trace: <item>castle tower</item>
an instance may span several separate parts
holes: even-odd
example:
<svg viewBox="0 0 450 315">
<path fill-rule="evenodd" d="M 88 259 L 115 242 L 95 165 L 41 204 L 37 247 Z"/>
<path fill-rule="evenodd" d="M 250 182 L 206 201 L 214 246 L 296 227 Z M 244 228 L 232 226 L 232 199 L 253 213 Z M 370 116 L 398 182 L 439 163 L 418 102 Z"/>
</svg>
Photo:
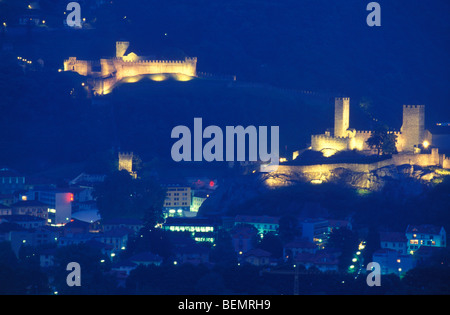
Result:
<svg viewBox="0 0 450 315">
<path fill-rule="evenodd" d="M 136 178 L 136 174 L 137 173 L 133 172 L 133 153 L 123 153 L 119 152 L 118 157 L 119 155 L 119 162 L 118 169 L 119 171 L 124 170 L 128 171 L 129 174 L 135 178 Z"/>
<path fill-rule="evenodd" d="M 403 105 L 403 123 L 401 129 L 402 136 L 403 140 L 403 151 L 413 151 L 415 146 L 417 146 L 422 143 L 424 139 L 425 111 L 425 105 Z"/>
<path fill-rule="evenodd" d="M 118 58 L 122 58 L 125 54 L 130 44 L 128 41 L 117 41 L 116 44 L 116 57 Z"/>
<path fill-rule="evenodd" d="M 335 98 L 335 113 L 334 132 L 334 136 L 337 137 L 346 137 L 347 135 L 347 130 L 349 127 L 349 118 L 350 102 L 350 98 Z"/>
</svg>

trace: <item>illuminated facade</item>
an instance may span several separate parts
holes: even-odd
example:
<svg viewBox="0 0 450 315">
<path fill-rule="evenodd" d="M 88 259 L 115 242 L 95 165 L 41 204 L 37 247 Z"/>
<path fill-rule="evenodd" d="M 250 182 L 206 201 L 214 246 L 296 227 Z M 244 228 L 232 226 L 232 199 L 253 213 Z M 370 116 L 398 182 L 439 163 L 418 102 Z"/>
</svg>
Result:
<svg viewBox="0 0 450 315">
<path fill-rule="evenodd" d="M 209 242 L 213 243 L 215 239 L 216 224 L 210 220 L 206 218 L 167 218 L 165 223 L 163 225 L 163 229 L 168 231 L 175 232 L 185 232 L 190 233 L 194 240 L 198 242 Z"/>
<path fill-rule="evenodd" d="M 47 220 L 49 225 L 63 225 L 71 221 L 72 215 L 72 204 L 74 200 L 74 195 L 72 192 L 61 190 L 51 189 L 49 190 L 29 191 L 27 195 L 28 199 L 32 201 L 40 202 L 46 205 L 48 212 Z"/>
<path fill-rule="evenodd" d="M 407 240 L 408 252 L 413 255 L 421 246 L 438 247 L 446 247 L 446 230 L 442 227 L 431 225 L 423 225 L 415 226 L 409 225 L 405 233 Z"/>
<path fill-rule="evenodd" d="M 26 215 L 43 219 L 47 221 L 49 214 L 48 209 L 49 209 L 48 205 L 42 202 L 35 200 L 27 200 L 23 201 L 20 201 L 11 205 L 12 213 L 12 215 Z"/>
<path fill-rule="evenodd" d="M 126 170 L 135 180 L 137 177 L 137 173 L 133 171 L 133 153 L 131 152 L 119 152 L 118 156 L 119 158 L 118 169 L 119 171 L 124 170 Z"/>
<path fill-rule="evenodd" d="M 122 41 L 116 43 L 116 56 L 113 58 L 96 61 L 79 60 L 75 57 L 71 57 L 64 61 L 64 71 L 72 71 L 84 76 L 88 77 L 88 85 L 92 90 L 95 95 L 102 95 L 110 93 L 118 82 L 122 80 L 126 82 L 138 82 L 143 76 L 147 76 L 152 80 L 157 81 L 161 81 L 171 76 L 180 81 L 186 81 L 196 76 L 197 57 L 187 57 L 183 60 L 148 60 L 144 57 L 138 56 L 133 52 L 127 53 L 130 43 Z"/>
<path fill-rule="evenodd" d="M 338 152 L 350 150 L 365 151 L 370 154 L 374 152 L 368 145 L 366 141 L 370 138 L 372 131 L 357 130 L 350 128 L 349 114 L 350 112 L 350 98 L 335 98 L 334 130 L 327 130 L 324 134 L 314 135 L 311 136 L 311 149 L 315 151 L 321 151 L 325 157 L 331 156 Z M 398 152 L 415 152 L 418 148 L 428 146 L 432 144 L 432 136 L 430 132 L 425 129 L 425 105 L 403 105 L 403 123 L 400 131 L 389 131 L 397 136 L 397 142 L 396 146 Z"/>
<path fill-rule="evenodd" d="M 191 187 L 187 186 L 182 186 L 175 184 L 172 185 L 168 185 L 164 188 L 166 188 L 166 195 L 163 207 L 163 211 L 165 216 L 172 217 L 180 217 L 184 216 L 185 212 L 189 212 L 191 209 Z"/>
<path fill-rule="evenodd" d="M 259 234 L 263 235 L 270 232 L 277 233 L 279 226 L 279 217 L 259 216 L 253 216 L 239 215 L 235 217 L 235 226 L 238 225 L 245 224 L 250 225 L 257 229 Z"/>
</svg>

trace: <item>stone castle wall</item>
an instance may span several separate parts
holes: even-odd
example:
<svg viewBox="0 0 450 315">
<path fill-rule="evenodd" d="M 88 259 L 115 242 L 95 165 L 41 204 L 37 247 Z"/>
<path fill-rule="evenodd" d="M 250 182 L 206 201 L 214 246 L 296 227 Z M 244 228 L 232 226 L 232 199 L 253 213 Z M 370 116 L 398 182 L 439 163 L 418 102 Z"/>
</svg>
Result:
<svg viewBox="0 0 450 315">
<path fill-rule="evenodd" d="M 197 57 L 189 58 L 187 57 L 183 60 L 141 60 L 140 57 L 133 53 L 126 55 L 125 54 L 129 46 L 129 42 L 116 42 L 116 57 L 108 59 L 100 59 L 100 61 L 95 62 L 83 60 L 79 60 L 75 57 L 71 57 L 64 61 L 64 71 L 72 71 L 84 76 L 90 77 L 91 86 L 96 94 L 106 94 L 105 92 L 112 90 L 115 84 L 124 78 L 143 75 L 164 74 L 178 74 L 190 77 L 196 76 Z M 94 64 L 97 66 L 94 71 Z"/>
</svg>

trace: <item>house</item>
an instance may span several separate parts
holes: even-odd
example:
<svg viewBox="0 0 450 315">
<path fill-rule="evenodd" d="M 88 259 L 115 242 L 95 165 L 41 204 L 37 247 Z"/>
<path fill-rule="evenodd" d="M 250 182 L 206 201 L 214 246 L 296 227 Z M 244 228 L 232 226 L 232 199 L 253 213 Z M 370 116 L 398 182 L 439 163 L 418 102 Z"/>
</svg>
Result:
<svg viewBox="0 0 450 315">
<path fill-rule="evenodd" d="M 103 231 L 106 232 L 118 229 L 127 229 L 134 232 L 134 233 L 138 233 L 144 226 L 144 222 L 142 220 L 131 218 L 111 218 L 113 219 L 104 220 L 102 221 Z"/>
<path fill-rule="evenodd" d="M 302 252 L 297 254 L 293 259 L 295 264 L 299 264 L 305 266 L 306 270 L 312 267 L 318 268 L 317 269 L 322 272 L 337 272 L 339 267 L 338 253 L 331 252 L 326 250 L 321 250 L 314 253 L 308 252 Z"/>
<path fill-rule="evenodd" d="M 59 237 L 58 240 L 57 245 L 58 247 L 76 245 L 85 244 L 99 236 L 98 235 L 97 233 L 81 233 L 79 234 L 67 234 L 69 235 Z"/>
<path fill-rule="evenodd" d="M 439 226 L 431 225 L 420 225 L 416 226 L 414 225 L 408 225 L 405 234 L 407 239 L 408 253 L 412 254 L 419 249 L 422 245 L 436 247 L 446 247 L 446 232 L 444 228 Z"/>
<path fill-rule="evenodd" d="M 14 230 L 9 233 L 9 240 L 13 251 L 17 257 L 22 246 L 39 247 L 45 245 L 56 245 L 58 238 L 58 232 L 53 229 L 46 227 L 41 227 L 36 229 L 22 230 Z"/>
<path fill-rule="evenodd" d="M 118 228 L 116 229 L 110 230 L 99 234 L 98 236 L 98 240 L 102 243 L 107 244 L 112 246 L 114 251 L 119 250 L 125 250 L 127 246 L 129 235 L 133 234 L 135 233 L 131 230 L 124 228 Z"/>
<path fill-rule="evenodd" d="M 26 215 L 40 218 L 44 219 L 47 224 L 49 210 L 49 206 L 42 202 L 35 200 L 21 200 L 11 205 L 12 213 L 14 215 Z"/>
<path fill-rule="evenodd" d="M 307 253 L 311 254 L 315 254 L 319 247 L 312 242 L 304 239 L 298 239 L 292 241 L 288 243 L 283 246 L 283 256 L 285 260 L 296 257 L 298 254 Z"/>
<path fill-rule="evenodd" d="M 175 250 L 175 259 L 179 264 L 189 263 L 194 265 L 205 264 L 209 263 L 209 249 L 197 243 L 196 243 L 185 246 L 179 247 Z"/>
<path fill-rule="evenodd" d="M 278 232 L 279 224 L 279 217 L 263 216 L 254 216 L 240 215 L 235 216 L 235 225 L 247 224 L 255 227 L 260 235 L 271 232 L 276 233 Z"/>
<path fill-rule="evenodd" d="M 12 214 L 14 215 L 4 216 L 2 217 L 2 221 L 7 222 L 13 223 L 18 225 L 25 229 L 34 229 L 38 228 L 43 227 L 46 225 L 46 220 L 43 218 L 38 217 L 29 215 L 16 215 Z"/>
<path fill-rule="evenodd" d="M 381 274 L 384 275 L 391 274 L 395 274 L 399 276 L 403 276 L 407 271 L 415 267 L 416 262 L 413 256 L 406 254 L 407 255 L 400 254 L 397 250 L 386 248 L 377 251 L 373 253 L 372 260 L 380 265 L 381 269 Z"/>
<path fill-rule="evenodd" d="M 19 190 L 23 190 L 25 187 L 25 177 L 18 172 L 14 170 L 7 168 L 4 168 L 0 169 L 0 194 L 12 194 L 17 191 Z"/>
<path fill-rule="evenodd" d="M 343 228 L 350 230 L 352 230 L 352 225 L 349 220 L 344 220 L 328 219 L 328 225 L 329 231 L 327 232 L 331 233 L 336 230 Z"/>
<path fill-rule="evenodd" d="M 0 216 L 9 215 L 13 214 L 12 213 L 12 211 L 11 207 L 5 205 L 0 203 Z"/>
<path fill-rule="evenodd" d="M 232 242 L 235 252 L 240 253 L 247 252 L 253 249 L 254 244 L 258 234 L 258 232 L 253 226 L 247 225 L 240 225 L 234 227 L 230 234 L 232 239 Z"/>
<path fill-rule="evenodd" d="M 163 261 L 163 259 L 158 255 L 154 254 L 150 252 L 144 252 L 137 254 L 128 259 L 128 261 L 136 264 L 139 266 L 147 266 L 151 265 L 160 266 Z"/>
<path fill-rule="evenodd" d="M 396 232 L 381 232 L 380 235 L 380 247 L 383 249 L 390 249 L 395 250 L 400 254 L 405 255 L 408 253 L 407 244 L 407 239 L 404 233 Z"/>
<path fill-rule="evenodd" d="M 85 234 L 91 232 L 91 225 L 87 222 L 82 221 L 74 219 L 71 220 L 71 221 L 64 225 L 63 230 L 63 234 L 64 236 L 76 234 Z"/>
<path fill-rule="evenodd" d="M 241 258 L 241 262 L 242 261 L 246 262 L 255 266 L 261 266 L 276 265 L 276 263 L 274 259 L 272 259 L 272 255 L 271 253 L 261 249 L 251 249 L 251 250 L 247 252 L 242 254 Z"/>
</svg>

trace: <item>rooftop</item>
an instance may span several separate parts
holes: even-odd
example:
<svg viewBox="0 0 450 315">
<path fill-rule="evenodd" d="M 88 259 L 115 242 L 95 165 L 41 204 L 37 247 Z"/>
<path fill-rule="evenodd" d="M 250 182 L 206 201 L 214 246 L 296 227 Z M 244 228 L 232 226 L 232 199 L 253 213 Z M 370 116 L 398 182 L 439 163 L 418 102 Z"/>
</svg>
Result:
<svg viewBox="0 0 450 315">
<path fill-rule="evenodd" d="M 278 224 L 279 220 L 279 218 L 278 217 L 264 216 L 253 216 L 241 215 L 237 215 L 235 218 L 235 222 L 238 223 L 261 223 L 274 224 Z"/>
<path fill-rule="evenodd" d="M 412 225 L 408 225 L 407 230 L 406 228 L 406 233 L 415 233 L 430 234 L 439 235 L 442 228 L 441 226 L 438 226 L 426 224 L 427 225 L 416 225 L 418 226 Z"/>
<path fill-rule="evenodd" d="M 404 233 L 398 232 L 381 232 L 380 235 L 380 241 L 383 242 L 399 242 L 406 243 L 407 241 L 407 239 Z"/>
<path fill-rule="evenodd" d="M 22 207 L 48 207 L 48 205 L 44 203 L 37 200 L 22 200 L 24 201 L 19 201 L 11 205 L 11 207 L 17 207 L 15 208 Z"/>
</svg>

